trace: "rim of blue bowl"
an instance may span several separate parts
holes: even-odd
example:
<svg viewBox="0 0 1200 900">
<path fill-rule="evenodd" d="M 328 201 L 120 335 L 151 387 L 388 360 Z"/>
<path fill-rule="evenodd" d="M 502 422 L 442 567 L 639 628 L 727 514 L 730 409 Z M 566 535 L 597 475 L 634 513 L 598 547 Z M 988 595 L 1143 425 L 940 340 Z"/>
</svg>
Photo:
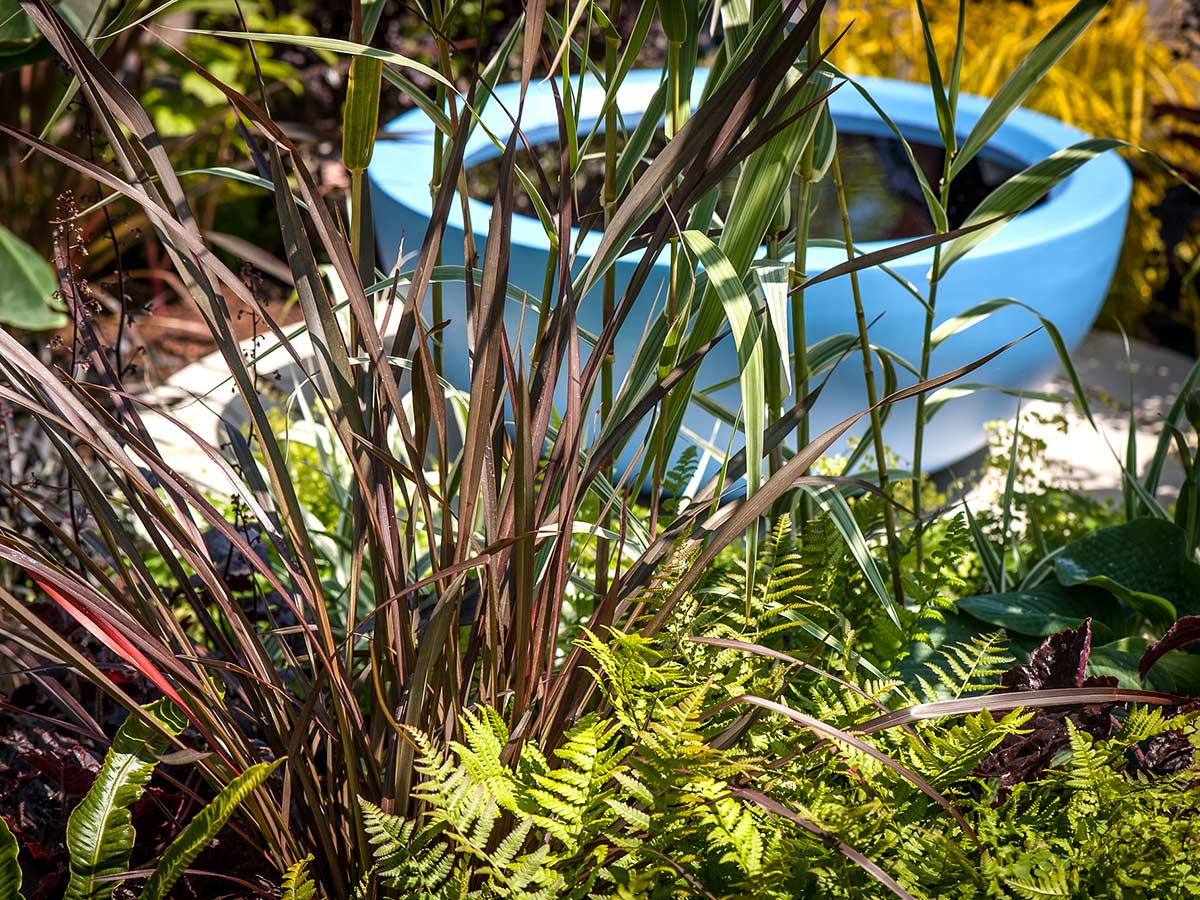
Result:
<svg viewBox="0 0 1200 900">
<path fill-rule="evenodd" d="M 1123 215 L 1132 189 L 1132 176 L 1126 162 L 1111 150 L 1090 160 L 1053 189 L 1045 202 L 1017 216 L 1000 231 L 972 250 L 966 259 L 980 259 L 1076 233 L 1118 214 Z M 428 184 L 434 157 L 434 125 L 422 111 L 416 108 L 390 121 L 376 147 L 368 173 L 373 187 L 418 216 L 429 218 L 434 207 Z M 1032 110 L 1016 109 L 987 143 L 987 148 L 1026 167 L 1090 136 L 1079 129 Z M 855 79 L 902 131 L 937 135 L 937 118 L 929 85 L 884 78 L 860 77 Z M 530 143 L 558 139 L 557 109 L 549 82 L 532 83 L 526 96 L 522 126 Z M 845 130 L 891 133 L 865 99 L 849 85 L 844 85 L 829 97 L 830 112 L 841 126 L 852 120 L 856 126 Z M 634 127 L 661 81 L 660 70 L 631 70 L 618 92 L 618 105 L 627 127 Z M 481 118 L 488 129 L 502 140 L 512 131 L 510 112 L 517 108 L 519 84 L 498 85 Z M 514 213 L 510 238 L 514 246 L 548 251 L 550 244 L 538 219 Z M 593 76 L 582 77 L 581 130 L 595 122 L 605 92 Z M 983 113 L 990 100 L 976 95 L 959 95 L 957 124 L 961 141 Z M 467 168 L 501 153 L 483 128 L 476 127 L 468 141 L 463 160 Z M 492 205 L 470 197 L 468 203 L 474 234 L 483 239 Z M 828 267 L 844 260 L 844 250 L 832 247 L 810 247 L 810 267 Z M 591 256 L 601 237 L 594 229 L 579 243 L 578 229 L 571 232 L 580 257 Z M 904 256 L 903 264 L 925 266 L 932 264 L 932 248 Z M 856 250 L 866 253 L 902 243 L 900 239 L 856 243 Z M 447 227 L 465 231 L 460 204 L 451 204 Z M 705 70 L 696 71 L 693 102 L 699 102 Z M 408 235 L 409 245 L 424 235 Z"/>
</svg>

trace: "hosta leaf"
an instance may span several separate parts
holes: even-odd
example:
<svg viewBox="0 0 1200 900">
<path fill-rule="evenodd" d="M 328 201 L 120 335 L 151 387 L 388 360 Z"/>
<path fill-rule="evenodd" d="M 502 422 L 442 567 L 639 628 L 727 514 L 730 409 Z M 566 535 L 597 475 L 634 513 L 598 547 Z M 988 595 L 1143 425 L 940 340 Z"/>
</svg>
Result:
<svg viewBox="0 0 1200 900">
<path fill-rule="evenodd" d="M 228 784 L 210 803 L 193 818 L 163 854 L 155 870 L 146 883 L 139 900 L 165 900 L 176 882 L 196 857 L 216 835 L 243 800 L 268 778 L 282 760 L 253 765 Z"/>
<path fill-rule="evenodd" d="M 30 246 L 0 224 L 0 324 L 31 331 L 56 329 L 64 326 L 68 319 L 51 305 L 58 286 L 53 268 Z"/>
<path fill-rule="evenodd" d="M 1142 518 L 1120 525 L 1101 529 L 1069 543 L 1055 561 L 1056 576 L 1061 583 L 1068 586 L 1086 584 L 1103 588 L 1124 600 L 1148 618 L 1165 623 L 1173 622 L 1179 614 L 1200 612 L 1200 566 L 1188 557 L 1184 532 L 1172 523 L 1159 519 Z"/>
<path fill-rule="evenodd" d="M 1152 666 L 1169 651 L 1186 647 L 1195 642 L 1200 641 L 1200 616 L 1191 615 L 1183 617 L 1174 623 L 1164 636 L 1150 645 L 1139 663 L 1139 673 L 1144 678 Z"/>
<path fill-rule="evenodd" d="M 139 716 L 131 715 L 119 729 L 92 786 L 68 819 L 66 843 L 69 854 L 69 880 L 64 900 L 107 900 L 119 882 L 111 878 L 127 871 L 135 836 L 129 807 L 141 797 L 161 755 L 169 746 L 168 739 Z M 187 722 L 168 700 L 160 700 L 146 707 L 147 713 L 170 733 L 180 734 Z"/>
<path fill-rule="evenodd" d="M 1095 630 L 1105 637 L 1112 631 L 1109 624 L 1121 616 L 1121 606 L 1114 596 L 1104 591 L 1085 588 L 1068 589 L 1052 581 L 1030 589 L 968 597 L 958 601 L 958 608 L 982 621 L 1021 635 L 1044 637 L 1066 629 L 1079 627 L 1086 618 L 1093 617 Z"/>
<path fill-rule="evenodd" d="M 0 900 L 23 900 L 20 892 L 22 877 L 21 869 L 18 863 L 18 845 L 15 837 L 9 829 L 4 819 L 0 816 Z"/>
</svg>

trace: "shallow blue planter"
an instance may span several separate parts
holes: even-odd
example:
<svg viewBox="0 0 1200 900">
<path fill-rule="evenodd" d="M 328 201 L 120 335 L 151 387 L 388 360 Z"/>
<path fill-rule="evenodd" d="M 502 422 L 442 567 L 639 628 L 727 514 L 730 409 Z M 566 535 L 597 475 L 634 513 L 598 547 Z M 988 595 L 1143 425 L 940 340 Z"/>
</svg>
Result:
<svg viewBox="0 0 1200 900">
<path fill-rule="evenodd" d="M 1068 348 L 1074 348 L 1093 324 L 1109 285 L 1121 246 L 1132 182 L 1127 165 L 1111 152 L 1088 162 L 1053 191 L 1046 202 L 1023 214 L 957 263 L 941 283 L 936 308 L 939 323 L 986 299 L 1011 296 L 1031 306 L 1058 325 Z M 433 127 L 419 110 L 391 121 L 386 130 L 394 138 L 378 144 L 369 172 L 378 239 L 384 263 L 392 265 L 402 244 L 408 254 L 421 245 L 433 206 L 428 186 L 433 156 Z M 924 469 L 934 472 L 964 458 L 985 444 L 984 423 L 1013 415 L 1016 400 L 995 390 L 954 399 L 936 415 L 926 433 Z M 868 320 L 881 317 L 872 329 L 872 340 L 916 364 L 919 359 L 924 311 L 912 295 L 883 271 L 868 270 L 859 274 Z M 989 141 L 989 148 L 1026 166 L 1087 137 L 1083 133 L 1052 118 L 1018 109 Z M 933 354 L 934 375 L 965 364 L 1038 326 L 1035 318 L 1022 310 L 1008 309 L 947 340 Z M 938 144 L 936 115 L 928 85 L 864 77 L 862 84 L 907 136 Z M 1058 364 L 1050 339 L 1039 333 L 972 374 L 969 380 L 1013 388 L 1038 388 Z M 841 277 L 808 290 L 805 316 L 810 342 L 856 330 L 848 277 Z M 540 297 L 549 246 L 537 220 L 518 216 L 513 220 L 510 282 Z M 811 431 L 814 435 L 866 405 L 862 379 L 851 359 L 836 372 L 812 412 Z M 668 263 L 660 259 L 615 347 L 617 373 L 626 371 L 661 290 Z M 448 378 L 464 388 L 470 384 L 461 286 L 446 285 L 445 314 L 454 320 L 445 335 Z M 841 132 L 891 133 L 856 91 L 846 88 L 831 95 L 830 107 Z M 558 123 L 549 83 L 530 86 L 522 125 L 531 143 L 557 139 Z M 739 406 L 735 349 L 726 341 L 707 357 L 697 381 L 700 387 L 736 379 L 713 396 L 730 410 Z M 657 71 L 631 72 L 618 93 L 626 127 L 633 127 L 660 83 Z M 915 402 L 909 401 L 894 408 L 886 430 L 886 442 L 906 464 L 911 453 Z M 686 430 L 723 451 L 729 444 L 728 428 L 716 427 L 713 416 L 693 408 L 685 421 Z M 929 249 L 891 263 L 892 270 L 924 289 L 934 253 Z M 443 244 L 446 264 L 461 264 L 463 221 L 459 204 L 453 204 Z M 604 91 L 593 81 L 584 82 L 580 122 L 589 129 L 599 113 Z M 959 98 L 958 123 L 964 136 L 984 110 L 985 99 L 965 94 Z M 499 154 L 480 128 L 475 130 L 464 159 L 467 167 Z M 809 272 L 814 274 L 844 261 L 844 250 L 818 247 L 809 249 Z M 492 132 L 506 137 L 512 126 L 499 102 L 488 103 L 483 118 Z M 601 328 L 599 293 L 584 300 L 579 324 L 594 333 Z M 486 203 L 468 201 L 481 252 L 491 209 Z M 495 99 L 516 110 L 517 85 L 499 86 Z M 619 292 L 636 264 L 637 256 L 616 263 Z M 512 303 L 506 317 L 511 336 L 517 336 L 523 310 Z M 593 253 L 600 237 L 594 232 L 581 241 L 579 265 Z M 531 308 L 522 333 L 527 353 L 532 339 Z M 889 242 L 860 243 L 863 253 L 883 248 Z M 916 380 L 899 370 L 901 384 Z"/>
</svg>

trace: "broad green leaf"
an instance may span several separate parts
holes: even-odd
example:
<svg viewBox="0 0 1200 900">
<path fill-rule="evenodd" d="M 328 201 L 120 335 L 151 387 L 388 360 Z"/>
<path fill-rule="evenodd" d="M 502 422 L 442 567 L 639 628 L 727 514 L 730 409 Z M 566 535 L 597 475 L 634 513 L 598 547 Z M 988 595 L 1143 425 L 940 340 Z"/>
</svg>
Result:
<svg viewBox="0 0 1200 900">
<path fill-rule="evenodd" d="M 1080 0 L 1021 62 L 1007 78 L 974 126 L 953 161 L 950 171 L 951 178 L 955 177 L 997 131 L 1011 112 L 1018 107 L 1054 64 L 1060 59 L 1107 4 L 1108 0 Z"/>
<path fill-rule="evenodd" d="M 55 308 L 54 294 L 59 288 L 53 268 L 30 246 L 0 224 L 0 324 L 30 331 L 52 330 L 62 327 L 67 323 L 66 317 Z"/>
<path fill-rule="evenodd" d="M 171 889 L 187 868 L 223 827 L 242 801 L 266 780 L 282 760 L 253 765 L 228 784 L 206 807 L 194 816 L 163 854 L 155 870 L 146 883 L 140 895 L 140 900 L 165 900 L 170 894 Z"/>
<path fill-rule="evenodd" d="M 1042 637 L 1070 628 L 1077 628 L 1086 618 L 1093 618 L 1093 626 L 1102 638 L 1111 633 L 1111 623 L 1118 622 L 1123 614 L 1116 598 L 1104 591 L 1082 587 L 1069 589 L 1052 580 L 1031 589 L 975 596 L 957 601 L 958 608 L 983 622 L 1001 627 L 1010 632 L 1027 636 Z"/>
<path fill-rule="evenodd" d="M 23 900 L 20 890 L 22 881 L 22 874 L 18 861 L 18 854 L 19 848 L 15 837 L 9 829 L 3 817 L 0 817 L 0 900 Z"/>
<path fill-rule="evenodd" d="M 1179 650 L 1166 653 L 1147 674 L 1144 680 L 1139 676 L 1139 663 L 1150 642 L 1146 637 L 1127 636 L 1092 648 L 1087 669 L 1089 675 L 1111 675 L 1117 677 L 1121 687 L 1142 688 L 1194 696 L 1200 693 L 1200 655 Z"/>
<path fill-rule="evenodd" d="M 1034 205 L 1040 198 L 1083 165 L 1101 153 L 1120 147 L 1131 146 L 1125 142 L 1112 139 L 1089 139 L 1058 151 L 1011 177 L 980 202 L 963 224 L 963 228 L 992 223 L 952 240 L 943 248 L 939 270 L 929 276 L 941 278 L 953 263 L 1001 229 L 1014 217 Z"/>
<path fill-rule="evenodd" d="M 92 786 L 68 819 L 66 843 L 69 854 L 69 880 L 63 900 L 107 900 L 120 882 L 112 877 L 128 871 L 135 836 L 129 808 L 142 796 L 161 755 L 169 748 L 169 742 L 162 730 L 177 735 L 183 731 L 186 721 L 174 705 L 165 699 L 146 706 L 146 713 L 163 728 L 156 729 L 138 715 L 130 715 L 118 731 Z"/>
<path fill-rule="evenodd" d="M 34 23 L 21 7 L 20 0 L 0 0 L 0 71 L 8 71 L 48 57 L 53 53 L 49 44 L 45 41 Z M 100 5 L 99 0 L 60 0 L 54 5 L 71 27 L 81 34 L 86 33 L 89 21 L 94 19 Z"/>
<path fill-rule="evenodd" d="M 41 36 L 35 25 L 22 10 L 19 0 L 0 0 L 0 61 L 12 56 L 22 54 L 41 40 Z"/>
<path fill-rule="evenodd" d="M 1171 623 L 1180 615 L 1200 613 L 1200 566 L 1188 557 L 1185 533 L 1171 522 L 1155 518 L 1140 518 L 1122 525 L 1101 529 L 1069 543 L 1055 561 L 1055 573 L 1061 583 L 1068 586 L 1086 584 L 1102 588 L 1124 600 L 1146 617 L 1159 622 Z"/>
</svg>

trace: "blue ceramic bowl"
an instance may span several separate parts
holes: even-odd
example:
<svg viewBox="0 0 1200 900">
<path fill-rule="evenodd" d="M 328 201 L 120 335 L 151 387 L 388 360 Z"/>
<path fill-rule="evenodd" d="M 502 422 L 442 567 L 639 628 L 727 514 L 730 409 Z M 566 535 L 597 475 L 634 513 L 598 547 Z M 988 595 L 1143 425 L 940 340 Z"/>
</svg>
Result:
<svg viewBox="0 0 1200 900">
<path fill-rule="evenodd" d="M 1120 251 L 1132 184 L 1129 168 L 1112 152 L 1088 162 L 1054 189 L 1046 201 L 1021 215 L 950 268 L 938 289 L 938 323 L 984 300 L 1009 296 L 1028 304 L 1057 325 L 1068 348 L 1074 348 L 1093 324 L 1107 291 Z M 433 158 L 433 126 L 418 109 L 388 124 L 369 170 L 376 229 L 383 264 L 393 265 L 402 246 L 407 254 L 420 247 L 433 209 L 429 181 Z M 966 457 L 986 443 L 984 423 L 1013 416 L 1016 400 L 997 391 L 980 391 L 952 401 L 935 416 L 926 432 L 924 468 L 934 472 Z M 868 321 L 874 320 L 872 341 L 915 363 L 919 360 L 924 312 L 914 297 L 885 272 L 867 269 L 859 274 Z M 988 151 L 1025 166 L 1088 137 L 1082 132 L 1044 115 L 1018 109 L 988 142 Z M 947 339 L 933 352 L 932 374 L 963 366 L 1038 326 L 1034 316 L 1011 307 L 993 315 L 984 323 Z M 863 77 L 861 83 L 907 137 L 938 144 L 936 113 L 928 85 Z M 969 380 L 1009 388 L 1037 388 L 1057 367 L 1057 358 L 1049 338 L 1039 333 L 970 375 Z M 844 276 L 810 288 L 805 299 L 809 342 L 856 330 L 849 280 Z M 550 247 L 538 220 L 514 216 L 509 281 L 537 298 L 541 291 Z M 865 406 L 865 390 L 854 360 L 847 360 L 833 377 L 810 415 L 813 435 Z M 627 371 L 645 325 L 661 303 L 667 260 L 659 260 L 615 347 L 616 372 Z M 464 388 L 470 384 L 461 285 L 447 284 L 443 309 L 452 322 L 444 337 L 449 381 Z M 858 92 L 847 87 L 832 94 L 828 104 L 841 132 L 887 135 L 891 133 Z M 700 370 L 699 387 L 735 380 L 712 396 L 730 410 L 739 408 L 736 349 L 726 340 L 711 353 Z M 531 143 L 558 139 L 557 114 L 549 83 L 530 86 L 522 125 Z M 631 72 L 619 92 L 619 105 L 627 127 L 635 125 L 661 80 L 658 71 Z M 895 406 L 885 429 L 887 445 L 907 464 L 911 455 L 915 400 Z M 685 419 L 685 435 L 723 451 L 731 445 L 729 431 L 706 412 L 693 407 Z M 512 126 L 504 107 L 515 111 L 518 85 L 502 85 L 484 111 L 484 121 L 495 134 L 506 137 Z M 925 291 L 934 252 L 927 249 L 891 263 L 891 269 Z M 457 200 L 452 206 L 443 244 L 445 264 L 462 264 L 463 217 Z M 520 333 L 526 354 L 532 341 L 534 309 L 512 303 L 506 318 L 511 337 Z M 580 127 L 591 128 L 599 113 L 604 93 L 595 81 L 584 79 Z M 959 99 L 958 125 L 965 136 L 987 105 L 986 99 L 963 94 Z M 467 167 L 499 154 L 494 144 L 477 127 L 464 156 Z M 809 250 L 808 272 L 814 274 L 845 261 L 843 249 L 816 247 Z M 481 259 L 491 207 L 473 199 L 468 203 Z M 599 291 L 581 304 L 580 326 L 595 333 L 601 328 Z M 618 290 L 622 291 L 638 260 L 635 255 L 616 263 Z M 581 268 L 599 244 L 595 231 L 582 239 L 577 264 Z M 882 249 L 892 242 L 859 243 L 862 253 Z M 900 368 L 901 385 L 916 380 Z"/>
</svg>

